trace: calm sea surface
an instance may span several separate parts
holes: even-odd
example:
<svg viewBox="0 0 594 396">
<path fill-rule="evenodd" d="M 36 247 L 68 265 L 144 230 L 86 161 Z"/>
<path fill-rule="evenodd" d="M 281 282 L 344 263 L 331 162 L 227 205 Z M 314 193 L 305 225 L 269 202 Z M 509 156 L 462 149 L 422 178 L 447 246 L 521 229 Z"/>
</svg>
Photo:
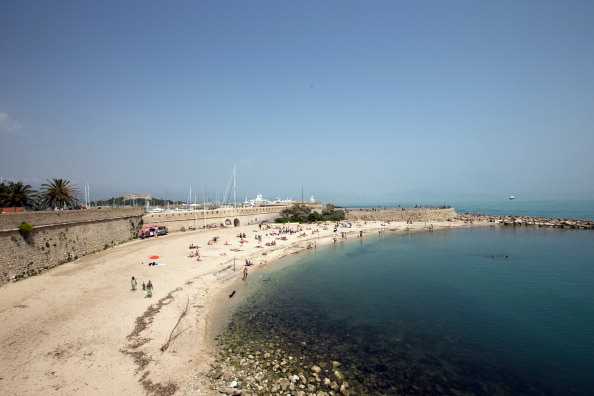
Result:
<svg viewBox="0 0 594 396">
<path fill-rule="evenodd" d="M 303 366 L 336 360 L 354 390 L 362 394 L 436 394 L 575 395 L 593 394 L 594 377 L 594 232 L 582 230 L 559 230 L 528 228 L 475 227 L 425 233 L 372 235 L 293 256 L 291 265 L 253 277 L 248 284 L 249 294 L 233 316 L 227 332 L 263 345 L 278 345 L 303 362 Z"/>
</svg>

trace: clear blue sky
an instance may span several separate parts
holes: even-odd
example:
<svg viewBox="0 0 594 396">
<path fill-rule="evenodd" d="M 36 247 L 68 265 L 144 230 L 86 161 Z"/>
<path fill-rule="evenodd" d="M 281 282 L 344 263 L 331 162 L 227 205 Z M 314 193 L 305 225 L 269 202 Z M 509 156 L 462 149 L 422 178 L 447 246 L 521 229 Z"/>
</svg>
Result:
<svg viewBox="0 0 594 396">
<path fill-rule="evenodd" d="M 594 191 L 594 1 L 126 1 L 1 1 L 0 9 L 0 178 L 26 182 L 36 188 L 48 178 L 64 178 L 82 187 L 89 182 L 93 199 L 135 193 L 186 200 L 190 189 L 202 191 L 205 185 L 211 198 L 224 195 L 233 167 L 237 164 L 237 196 L 300 197 L 302 191 L 324 201 L 416 196 L 446 198 L 454 194 L 514 194 Z"/>
</svg>

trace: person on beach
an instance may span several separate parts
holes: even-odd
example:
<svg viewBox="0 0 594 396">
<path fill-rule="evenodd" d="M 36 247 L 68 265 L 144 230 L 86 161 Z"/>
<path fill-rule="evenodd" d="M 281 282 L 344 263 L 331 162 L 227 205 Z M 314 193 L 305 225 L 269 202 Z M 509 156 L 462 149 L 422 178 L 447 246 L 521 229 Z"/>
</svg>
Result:
<svg viewBox="0 0 594 396">
<path fill-rule="evenodd" d="M 137 282 L 134 276 L 132 276 L 131 281 L 131 291 L 136 291 L 137 286 Z"/>
<path fill-rule="evenodd" d="M 244 267 L 243 274 L 243 281 L 246 281 L 248 276 L 248 268 L 246 267 Z"/>
<path fill-rule="evenodd" d="M 142 287 L 142 289 L 145 293 L 146 291 L 146 285 L 143 280 Z"/>
<path fill-rule="evenodd" d="M 145 298 L 152 298 L 153 286 L 151 280 L 149 280 L 146 286 L 146 294 Z"/>
</svg>

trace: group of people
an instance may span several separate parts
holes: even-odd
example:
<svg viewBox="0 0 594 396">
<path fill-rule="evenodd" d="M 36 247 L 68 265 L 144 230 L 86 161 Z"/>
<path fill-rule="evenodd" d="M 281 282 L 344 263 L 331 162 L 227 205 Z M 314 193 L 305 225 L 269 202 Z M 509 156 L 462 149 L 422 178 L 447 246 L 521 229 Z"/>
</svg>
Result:
<svg viewBox="0 0 594 396">
<path fill-rule="evenodd" d="M 194 251 L 196 252 L 192 252 L 187 256 L 190 258 L 195 258 L 193 257 L 200 258 L 200 254 L 198 250 Z"/>
<path fill-rule="evenodd" d="M 197 249 L 193 252 L 189 252 L 191 253 L 187 256 L 190 258 L 194 258 L 195 257 L 199 259 L 200 262 L 200 257 L 199 246 L 192 244 L 189 247 L 190 250 Z"/>
<path fill-rule="evenodd" d="M 142 286 L 142 290 L 143 290 L 145 294 L 145 298 L 152 298 L 153 286 L 153 285 L 150 279 L 146 285 L 143 281 Z M 137 281 L 134 276 L 132 276 L 131 281 L 131 291 L 136 291 L 137 289 Z"/>
</svg>

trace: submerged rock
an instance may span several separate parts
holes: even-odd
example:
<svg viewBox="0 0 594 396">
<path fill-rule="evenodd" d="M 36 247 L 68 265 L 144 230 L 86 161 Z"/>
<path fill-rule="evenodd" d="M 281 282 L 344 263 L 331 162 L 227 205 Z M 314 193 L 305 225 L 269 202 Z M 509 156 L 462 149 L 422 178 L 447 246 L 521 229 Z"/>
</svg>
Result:
<svg viewBox="0 0 594 396">
<path fill-rule="evenodd" d="M 340 371 L 336 370 L 334 371 L 334 375 L 338 380 L 342 381 L 346 378 L 344 376 Z"/>
</svg>

